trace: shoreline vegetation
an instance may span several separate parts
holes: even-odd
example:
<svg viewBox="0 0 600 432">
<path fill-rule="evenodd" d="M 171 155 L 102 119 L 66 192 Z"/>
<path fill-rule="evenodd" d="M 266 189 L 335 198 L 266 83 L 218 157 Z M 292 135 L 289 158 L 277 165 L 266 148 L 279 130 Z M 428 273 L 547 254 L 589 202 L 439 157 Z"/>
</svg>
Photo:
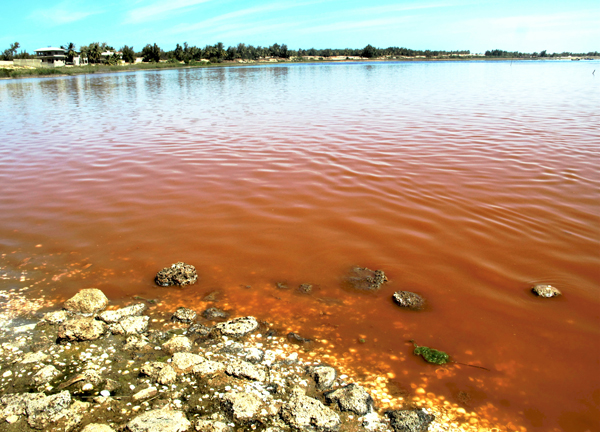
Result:
<svg viewBox="0 0 600 432">
<path fill-rule="evenodd" d="M 96 64 L 81 66 L 68 66 L 57 68 L 49 68 L 17 67 L 9 68 L 0 66 L 0 79 L 13 79 L 47 77 L 54 77 L 139 71 L 144 70 L 160 70 L 206 68 L 261 66 L 283 64 L 304 64 L 388 62 L 431 62 L 442 61 L 447 62 L 458 61 L 462 62 L 467 61 L 516 61 L 541 60 L 537 58 L 485 57 L 474 57 L 447 58 L 416 58 L 352 59 L 334 60 L 328 59 L 292 60 L 265 60 L 241 62 L 231 61 L 224 61 L 219 63 L 205 62 L 160 62 L 138 63 L 115 65 Z M 599 60 L 600 56 L 586 59 Z M 566 60 L 550 58 L 546 60 Z"/>
<path fill-rule="evenodd" d="M 127 71 L 217 67 L 246 66 L 286 63 L 294 64 L 303 63 L 320 63 L 394 61 L 468 61 L 491 60 L 506 61 L 529 60 L 585 60 L 600 59 L 600 52 L 578 53 L 566 52 L 548 54 L 545 49 L 539 53 L 525 53 L 495 49 L 481 54 L 472 53 L 468 50 L 445 51 L 439 50 L 417 50 L 396 47 L 378 48 L 368 45 L 361 49 L 307 49 L 289 50 L 286 44 L 280 45 L 276 43 L 268 47 L 254 46 L 241 43 L 227 48 L 221 43 L 201 47 L 177 44 L 174 50 L 164 51 L 157 44 L 147 45 L 138 53 L 132 47 L 125 45 L 118 51 L 104 43 L 95 42 L 77 49 L 73 42 L 59 48 L 64 51 L 62 58 L 63 67 L 41 62 L 36 56 L 23 51 L 17 53 L 20 44 L 16 41 L 0 55 L 0 79 L 63 76 Z M 40 62 L 37 68 L 26 62 Z M 75 58 L 83 65 L 74 65 Z"/>
</svg>

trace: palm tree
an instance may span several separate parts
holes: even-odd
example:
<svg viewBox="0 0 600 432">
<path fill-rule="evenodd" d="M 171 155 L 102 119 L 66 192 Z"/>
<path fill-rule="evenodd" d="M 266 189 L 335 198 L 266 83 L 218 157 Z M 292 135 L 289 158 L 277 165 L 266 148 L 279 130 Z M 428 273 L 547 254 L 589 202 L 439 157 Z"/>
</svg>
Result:
<svg viewBox="0 0 600 432">
<path fill-rule="evenodd" d="M 62 46 L 61 44 L 61 48 L 65 50 L 66 58 L 66 62 L 69 63 L 73 63 L 73 58 L 78 54 L 75 50 L 76 47 L 74 43 L 70 42 L 68 45 Z"/>
<path fill-rule="evenodd" d="M 102 55 L 102 50 L 99 43 L 95 42 L 90 44 L 88 48 L 87 55 L 89 60 L 94 63 L 98 63 L 100 61 L 101 53 Z"/>
</svg>

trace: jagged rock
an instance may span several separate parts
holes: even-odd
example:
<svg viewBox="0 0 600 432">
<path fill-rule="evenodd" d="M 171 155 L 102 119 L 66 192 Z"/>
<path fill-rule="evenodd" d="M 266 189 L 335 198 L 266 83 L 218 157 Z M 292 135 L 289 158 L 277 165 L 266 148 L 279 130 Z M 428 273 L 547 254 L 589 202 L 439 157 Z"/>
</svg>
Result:
<svg viewBox="0 0 600 432">
<path fill-rule="evenodd" d="M 109 302 L 108 299 L 101 290 L 94 288 L 90 288 L 86 289 L 83 289 L 78 293 L 64 303 L 64 308 L 69 311 L 82 313 L 85 314 L 94 314 L 106 308 Z"/>
<path fill-rule="evenodd" d="M 354 267 L 347 279 L 347 282 L 350 287 L 357 290 L 366 291 L 376 291 L 380 288 L 382 284 L 389 281 L 382 270 L 377 270 L 373 271 L 367 268 Z"/>
<path fill-rule="evenodd" d="M 226 368 L 225 364 L 215 361 L 207 360 L 192 367 L 192 373 L 201 377 L 203 376 L 210 375 L 214 374 L 218 372 L 224 371 Z"/>
<path fill-rule="evenodd" d="M 23 415 L 26 414 L 26 410 L 27 402 L 31 400 L 37 398 L 41 398 L 45 395 L 41 393 L 34 393 L 32 394 L 24 393 L 22 394 L 9 394 L 5 395 L 0 398 L 0 408 L 2 409 L 0 412 L 0 419 L 5 418 Z"/>
<path fill-rule="evenodd" d="M 202 324 L 196 323 L 197 324 L 192 324 L 188 329 L 187 331 L 192 334 L 196 334 L 201 336 L 202 337 L 208 337 L 212 329 Z"/>
<path fill-rule="evenodd" d="M 532 287 L 532 292 L 537 296 L 545 298 L 549 298 L 561 295 L 561 292 L 556 288 L 550 285 L 546 284 L 537 284 Z"/>
<path fill-rule="evenodd" d="M 109 324 L 116 323 L 126 318 L 130 317 L 139 316 L 145 311 L 146 307 L 145 303 L 140 303 L 132 305 L 126 307 L 115 310 L 111 310 L 100 313 L 98 317 L 103 321 Z"/>
<path fill-rule="evenodd" d="M 191 372 L 191 371 L 194 366 L 207 361 L 205 358 L 199 355 L 190 353 L 178 352 L 173 355 L 171 363 L 175 369 L 183 373 Z"/>
<path fill-rule="evenodd" d="M 156 387 L 149 387 L 147 388 L 142 390 L 136 393 L 132 396 L 132 400 L 137 402 L 154 396 L 158 393 L 158 391 Z"/>
<path fill-rule="evenodd" d="M 229 317 L 228 313 L 220 309 L 213 307 L 206 309 L 202 314 L 203 317 L 210 320 L 221 319 L 225 319 Z"/>
<path fill-rule="evenodd" d="M 40 369 L 37 373 L 33 375 L 32 380 L 32 385 L 37 386 L 43 385 L 48 383 L 61 374 L 53 365 L 47 365 Z"/>
<path fill-rule="evenodd" d="M 183 262 L 178 262 L 168 267 L 166 267 L 157 273 L 155 280 L 156 284 L 160 286 L 184 286 L 194 284 L 197 280 L 198 277 L 194 266 L 186 264 Z"/>
<path fill-rule="evenodd" d="M 148 346 L 149 344 L 147 340 L 144 336 L 132 335 L 126 339 L 126 342 L 123 348 L 125 350 L 141 350 Z"/>
<path fill-rule="evenodd" d="M 20 362 L 22 364 L 41 363 L 45 361 L 49 356 L 43 352 L 41 351 L 37 351 L 39 352 L 31 352 L 26 354 Z"/>
<path fill-rule="evenodd" d="M 260 349 L 255 347 L 251 347 L 243 350 L 243 357 L 247 362 L 254 363 L 259 363 L 263 361 L 265 355 L 264 351 Z"/>
<path fill-rule="evenodd" d="M 311 340 L 307 338 L 305 338 L 296 333 L 292 332 L 291 332 L 287 334 L 287 338 L 290 342 L 298 344 L 305 344 L 311 342 Z"/>
<path fill-rule="evenodd" d="M 28 422 L 30 426 L 35 429 L 45 429 L 49 424 L 54 423 L 63 418 L 68 414 L 68 409 L 71 403 L 71 394 L 67 391 L 63 391 L 59 393 L 49 396 L 34 394 L 26 403 L 26 412 L 28 416 Z"/>
<path fill-rule="evenodd" d="M 336 371 L 333 367 L 325 366 L 319 366 L 313 367 L 310 371 L 316 383 L 317 389 L 322 391 L 330 388 L 333 384 L 336 378 Z"/>
<path fill-rule="evenodd" d="M 168 364 L 159 362 L 153 362 L 148 364 L 143 365 L 140 369 L 140 373 L 144 375 L 150 376 L 153 380 L 160 384 L 166 385 L 175 382 L 177 376 L 175 371 L 172 366 Z"/>
<path fill-rule="evenodd" d="M 294 394 L 288 403 L 281 406 L 281 416 L 286 423 L 294 429 L 305 430 L 310 430 L 311 426 L 318 431 L 337 431 L 341 423 L 339 415 L 329 408 L 323 405 L 319 400 L 300 394 Z"/>
<path fill-rule="evenodd" d="M 413 310 L 420 310 L 424 308 L 425 304 L 425 300 L 419 295 L 415 293 L 407 291 L 398 291 L 393 294 L 393 299 L 395 303 L 399 306 Z"/>
<path fill-rule="evenodd" d="M 130 316 L 132 317 L 125 318 L 119 322 L 109 326 L 111 333 L 116 334 L 123 334 L 130 335 L 141 334 L 147 331 L 149 322 L 149 316 Z"/>
<path fill-rule="evenodd" d="M 234 337 L 241 337 L 257 329 L 258 325 L 256 318 L 249 316 L 247 317 L 241 317 L 229 321 L 216 324 L 211 331 L 211 336 L 217 337 L 221 336 Z"/>
<path fill-rule="evenodd" d="M 193 322 L 196 318 L 197 314 L 196 312 L 190 309 L 183 307 L 179 307 L 175 312 L 171 318 L 171 321 L 178 322 L 189 323 Z"/>
<path fill-rule="evenodd" d="M 69 319 L 71 315 L 68 311 L 60 310 L 62 311 L 57 311 L 49 312 L 44 315 L 42 319 L 42 321 L 52 325 L 56 325 L 60 324 Z"/>
<path fill-rule="evenodd" d="M 192 343 L 187 337 L 183 336 L 176 336 L 171 339 L 162 345 L 162 349 L 170 354 L 173 354 L 179 352 L 189 352 L 192 347 Z"/>
<path fill-rule="evenodd" d="M 95 340 L 102 336 L 106 331 L 106 326 L 103 322 L 90 318 L 76 318 L 65 322 L 59 327 L 58 334 L 58 339 L 72 341 L 76 341 Z"/>
<path fill-rule="evenodd" d="M 395 432 L 426 432 L 430 423 L 436 418 L 434 416 L 429 414 L 424 409 L 419 409 L 417 410 L 395 410 L 386 412 L 386 414 L 390 420 L 390 424 Z"/>
<path fill-rule="evenodd" d="M 298 289 L 301 293 L 306 294 L 310 293 L 312 291 L 313 285 L 308 283 L 304 283 L 300 285 Z"/>
<path fill-rule="evenodd" d="M 104 424 L 101 424 L 95 423 L 93 424 L 89 424 L 82 429 L 81 432 L 115 432 L 115 430 L 109 426 Z"/>
<path fill-rule="evenodd" d="M 266 381 L 268 376 L 267 369 L 261 366 L 254 365 L 250 363 L 243 361 L 236 361 L 234 360 L 227 365 L 226 370 L 227 374 L 235 377 L 248 379 L 262 382 Z"/>
<path fill-rule="evenodd" d="M 204 419 L 200 419 L 196 421 L 195 426 L 195 431 L 208 432 L 231 432 L 233 429 L 229 427 L 226 423 L 218 420 Z"/>
<path fill-rule="evenodd" d="M 252 393 L 244 392 L 232 392 L 225 395 L 222 400 L 225 411 L 231 415 L 235 421 L 242 422 L 252 420 L 260 411 L 263 405 L 261 398 Z"/>
<path fill-rule="evenodd" d="M 182 411 L 173 411 L 161 409 L 155 409 L 146 412 L 138 416 L 129 422 L 126 427 L 128 431 L 133 432 L 182 432 L 187 431 L 191 427 L 191 423 L 187 419 Z"/>
<path fill-rule="evenodd" d="M 363 387 L 355 384 L 350 384 L 327 394 L 326 399 L 328 403 L 336 403 L 341 411 L 350 411 L 362 416 L 368 413 L 371 409 L 373 405 L 373 399 Z"/>
</svg>

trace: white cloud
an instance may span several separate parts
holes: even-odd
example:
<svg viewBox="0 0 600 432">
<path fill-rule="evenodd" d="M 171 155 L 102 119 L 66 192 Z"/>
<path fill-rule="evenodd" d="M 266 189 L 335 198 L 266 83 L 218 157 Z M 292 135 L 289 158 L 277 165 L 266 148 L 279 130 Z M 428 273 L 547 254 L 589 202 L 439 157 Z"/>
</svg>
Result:
<svg viewBox="0 0 600 432">
<path fill-rule="evenodd" d="M 35 10 L 29 17 L 42 22 L 50 26 L 56 26 L 71 23 L 102 12 L 98 10 L 82 10 L 77 4 L 70 1 L 64 1 L 51 8 Z"/>
<path fill-rule="evenodd" d="M 255 21 L 247 22 L 245 19 L 250 16 L 256 15 L 265 16 L 266 13 L 271 12 L 280 11 L 310 4 L 315 2 L 294 3 L 296 2 L 278 2 L 239 10 L 220 15 L 192 24 L 184 24 L 176 26 L 171 33 L 176 34 L 187 33 L 200 30 L 206 33 L 217 30 L 223 31 L 232 28 L 238 27 L 246 24 L 250 27 L 256 27 L 262 25 Z M 277 18 L 277 22 L 281 23 L 282 18 Z M 223 25 L 224 21 L 228 24 Z"/>
<path fill-rule="evenodd" d="M 182 12 L 186 9 L 209 1 L 211 0 L 161 0 L 151 4 L 133 9 L 128 14 L 128 16 L 125 22 L 128 23 L 141 23 L 158 19 L 163 18 L 165 14 L 169 14 L 175 12 Z"/>
</svg>

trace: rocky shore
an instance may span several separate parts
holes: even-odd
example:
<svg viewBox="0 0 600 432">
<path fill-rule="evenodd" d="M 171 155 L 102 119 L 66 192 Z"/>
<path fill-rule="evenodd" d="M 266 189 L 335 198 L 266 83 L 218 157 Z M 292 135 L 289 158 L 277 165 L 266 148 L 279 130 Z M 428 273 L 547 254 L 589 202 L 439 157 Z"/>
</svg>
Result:
<svg viewBox="0 0 600 432">
<path fill-rule="evenodd" d="M 381 412 L 366 389 L 351 378 L 313 357 L 302 360 L 301 339 L 279 334 L 268 324 L 249 316 L 223 320 L 207 318 L 185 307 L 174 310 L 171 316 L 153 315 L 152 307 L 143 302 L 108 310 L 109 301 L 99 289 L 85 289 L 64 303 L 62 309 L 45 313 L 38 321 L 5 316 L 0 336 L 0 429 L 8 431 L 42 430 L 100 432 L 111 431 L 266 431 L 425 431 L 436 427 L 435 416 L 427 409 L 404 409 Z"/>
</svg>

